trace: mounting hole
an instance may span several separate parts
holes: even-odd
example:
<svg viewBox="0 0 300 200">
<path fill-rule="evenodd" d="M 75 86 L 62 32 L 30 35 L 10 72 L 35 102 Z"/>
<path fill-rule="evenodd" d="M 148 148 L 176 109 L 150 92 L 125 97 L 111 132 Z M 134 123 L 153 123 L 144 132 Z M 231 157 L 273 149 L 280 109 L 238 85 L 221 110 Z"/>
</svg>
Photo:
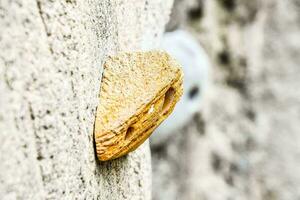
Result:
<svg viewBox="0 0 300 200">
<path fill-rule="evenodd" d="M 127 130 L 125 135 L 125 139 L 127 139 L 131 138 L 132 134 L 133 136 L 134 129 L 131 125 Z"/>
<path fill-rule="evenodd" d="M 163 114 L 169 109 L 173 102 L 175 93 L 175 89 L 171 87 L 172 88 L 169 88 L 165 94 L 164 99 L 163 105 L 162 108 L 162 114 Z"/>
<path fill-rule="evenodd" d="M 195 86 L 191 88 L 188 93 L 189 99 L 193 99 L 198 96 L 199 92 L 199 88 L 196 86 Z"/>
</svg>

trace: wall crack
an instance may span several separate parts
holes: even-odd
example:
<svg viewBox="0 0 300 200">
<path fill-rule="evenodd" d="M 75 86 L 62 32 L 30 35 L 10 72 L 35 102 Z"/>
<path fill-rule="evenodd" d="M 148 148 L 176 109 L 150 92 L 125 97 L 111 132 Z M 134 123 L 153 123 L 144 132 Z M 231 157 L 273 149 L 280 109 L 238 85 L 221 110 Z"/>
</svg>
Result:
<svg viewBox="0 0 300 200">
<path fill-rule="evenodd" d="M 54 51 L 53 50 L 52 46 L 49 41 L 49 39 L 51 35 L 51 34 L 46 24 L 45 20 L 43 16 L 43 12 L 41 6 L 41 2 L 38 0 L 36 1 L 37 3 L 38 12 L 42 21 L 43 26 L 47 37 L 49 48 L 50 53 L 53 54 Z"/>
</svg>

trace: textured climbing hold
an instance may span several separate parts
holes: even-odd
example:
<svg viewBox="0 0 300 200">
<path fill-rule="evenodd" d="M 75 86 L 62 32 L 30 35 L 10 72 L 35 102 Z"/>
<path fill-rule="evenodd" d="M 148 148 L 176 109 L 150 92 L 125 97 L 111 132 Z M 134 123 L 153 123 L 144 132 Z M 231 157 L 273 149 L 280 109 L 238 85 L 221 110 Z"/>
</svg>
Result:
<svg viewBox="0 0 300 200">
<path fill-rule="evenodd" d="M 161 51 L 150 51 L 145 52 L 121 53 L 115 56 L 109 57 L 105 63 L 100 92 L 99 104 L 97 109 L 94 134 L 96 146 L 96 150 L 98 158 L 103 161 L 117 158 L 134 150 L 148 138 L 156 127 L 172 112 L 183 91 L 182 85 L 183 79 L 183 74 L 178 63 L 166 53 Z"/>
</svg>

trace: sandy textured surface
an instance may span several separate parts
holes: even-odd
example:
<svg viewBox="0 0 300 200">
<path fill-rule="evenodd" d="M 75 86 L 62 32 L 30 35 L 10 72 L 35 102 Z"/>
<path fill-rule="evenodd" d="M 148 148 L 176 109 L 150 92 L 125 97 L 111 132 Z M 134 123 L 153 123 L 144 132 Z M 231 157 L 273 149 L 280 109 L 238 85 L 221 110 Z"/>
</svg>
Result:
<svg viewBox="0 0 300 200">
<path fill-rule="evenodd" d="M 179 64 L 164 51 L 146 51 L 148 52 L 121 53 L 115 56 L 108 58 L 104 64 L 105 71 L 103 72 L 100 92 L 100 100 L 97 109 L 94 132 L 97 157 L 102 161 L 114 159 L 123 156 L 136 149 L 145 142 L 159 124 L 170 115 L 183 92 L 182 82 L 183 78 L 183 73 Z"/>
</svg>

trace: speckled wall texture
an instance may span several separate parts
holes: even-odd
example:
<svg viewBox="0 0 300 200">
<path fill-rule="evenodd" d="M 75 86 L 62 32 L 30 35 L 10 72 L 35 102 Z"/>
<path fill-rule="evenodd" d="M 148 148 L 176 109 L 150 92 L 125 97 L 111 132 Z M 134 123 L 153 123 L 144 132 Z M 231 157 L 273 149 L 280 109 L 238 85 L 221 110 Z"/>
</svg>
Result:
<svg viewBox="0 0 300 200">
<path fill-rule="evenodd" d="M 152 1 L 90 0 L 43 1 L 39 0 L 5 0 L 0 3 L 0 129 L 0 199 L 126 199 L 151 199 L 151 170 L 149 148 L 147 142 L 136 151 L 125 157 L 114 161 L 103 163 L 97 162 L 94 151 L 93 140 L 93 126 L 101 79 L 102 65 L 105 57 L 118 51 L 156 48 L 169 15 L 172 1 L 158 0 Z"/>
</svg>

